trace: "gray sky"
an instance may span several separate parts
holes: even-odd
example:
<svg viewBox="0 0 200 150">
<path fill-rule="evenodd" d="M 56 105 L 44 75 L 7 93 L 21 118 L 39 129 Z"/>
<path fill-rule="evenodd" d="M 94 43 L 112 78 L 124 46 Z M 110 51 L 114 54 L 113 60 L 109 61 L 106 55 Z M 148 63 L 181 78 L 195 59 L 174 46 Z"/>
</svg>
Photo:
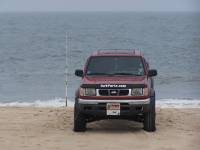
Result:
<svg viewBox="0 0 200 150">
<path fill-rule="evenodd" d="M 0 11 L 200 11 L 200 0 L 0 0 Z"/>
</svg>

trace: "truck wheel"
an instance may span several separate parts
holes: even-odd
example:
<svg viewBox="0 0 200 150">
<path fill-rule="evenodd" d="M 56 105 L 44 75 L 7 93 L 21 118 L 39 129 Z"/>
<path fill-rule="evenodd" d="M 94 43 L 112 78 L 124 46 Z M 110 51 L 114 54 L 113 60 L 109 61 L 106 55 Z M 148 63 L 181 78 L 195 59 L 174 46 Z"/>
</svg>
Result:
<svg viewBox="0 0 200 150">
<path fill-rule="evenodd" d="M 74 111 L 74 131 L 77 132 L 82 132 L 86 130 L 86 123 L 85 116 L 79 112 L 77 105 L 78 104 L 75 104 Z"/>
<path fill-rule="evenodd" d="M 155 121 L 156 117 L 155 106 L 155 93 L 153 97 L 151 97 L 150 104 L 150 111 L 144 114 L 144 130 L 150 132 L 154 132 L 156 130 Z"/>
</svg>

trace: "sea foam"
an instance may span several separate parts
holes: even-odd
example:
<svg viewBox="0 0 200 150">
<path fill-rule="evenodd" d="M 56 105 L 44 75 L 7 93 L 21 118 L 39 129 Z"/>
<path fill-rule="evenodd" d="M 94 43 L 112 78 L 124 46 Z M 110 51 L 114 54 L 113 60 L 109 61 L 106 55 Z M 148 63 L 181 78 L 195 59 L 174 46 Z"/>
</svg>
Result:
<svg viewBox="0 0 200 150">
<path fill-rule="evenodd" d="M 31 102 L 19 101 L 12 102 L 6 103 L 0 103 L 0 107 L 65 107 L 66 103 L 66 100 L 63 98 L 54 98 L 56 99 L 46 100 L 36 100 Z M 176 98 L 170 98 L 168 99 L 157 99 L 156 102 L 156 107 L 165 108 L 200 108 L 200 99 L 196 99 Z M 73 107 L 74 105 L 74 101 L 68 100 L 67 105 L 69 107 Z"/>
</svg>

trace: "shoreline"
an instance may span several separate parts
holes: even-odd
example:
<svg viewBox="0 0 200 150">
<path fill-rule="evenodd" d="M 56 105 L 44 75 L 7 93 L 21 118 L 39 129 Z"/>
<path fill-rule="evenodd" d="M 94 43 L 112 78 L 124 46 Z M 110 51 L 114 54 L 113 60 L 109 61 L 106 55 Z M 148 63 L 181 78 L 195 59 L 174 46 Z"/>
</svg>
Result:
<svg viewBox="0 0 200 150">
<path fill-rule="evenodd" d="M 57 150 L 71 149 L 76 150 L 83 149 L 81 150 L 95 149 L 99 150 L 106 149 L 123 149 L 127 150 L 131 147 L 138 149 L 161 150 L 159 149 L 170 150 L 200 150 L 200 108 L 184 108 L 180 109 L 174 108 L 157 108 L 157 121 L 156 119 L 157 128 L 156 132 L 151 133 L 149 132 L 145 132 L 142 128 L 142 124 L 130 121 L 122 120 L 106 120 L 93 122 L 88 124 L 86 133 L 73 133 L 73 108 L 59 107 L 61 108 L 47 108 L 25 107 L 0 107 L 0 146 L 5 149 L 26 150 L 24 149 L 32 150 L 37 149 L 42 150 L 47 149 L 52 150 L 59 149 Z"/>
<path fill-rule="evenodd" d="M 27 102 L 29 101 L 18 101 L 6 102 L 2 102 L 0 103 L 0 107 L 28 107 L 49 108 L 56 108 L 65 107 L 66 101 L 64 98 L 54 98 L 56 99 L 42 100 L 38 100 Z M 200 98 L 196 99 L 182 98 L 165 98 L 161 99 L 156 99 L 156 107 L 163 108 L 200 108 Z M 72 101 L 68 100 L 68 107 L 73 107 L 74 105 L 74 101 Z"/>
</svg>

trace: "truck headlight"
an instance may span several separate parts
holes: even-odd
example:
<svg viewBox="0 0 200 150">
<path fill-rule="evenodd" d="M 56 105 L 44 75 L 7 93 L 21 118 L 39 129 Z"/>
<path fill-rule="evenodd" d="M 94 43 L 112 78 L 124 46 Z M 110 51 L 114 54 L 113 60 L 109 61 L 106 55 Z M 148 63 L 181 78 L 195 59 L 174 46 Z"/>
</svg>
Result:
<svg viewBox="0 0 200 150">
<path fill-rule="evenodd" d="M 134 96 L 148 96 L 148 88 L 133 88 L 131 92 L 131 95 Z"/>
<path fill-rule="evenodd" d="M 96 96 L 96 89 L 92 88 L 80 88 L 80 96 Z"/>
</svg>

